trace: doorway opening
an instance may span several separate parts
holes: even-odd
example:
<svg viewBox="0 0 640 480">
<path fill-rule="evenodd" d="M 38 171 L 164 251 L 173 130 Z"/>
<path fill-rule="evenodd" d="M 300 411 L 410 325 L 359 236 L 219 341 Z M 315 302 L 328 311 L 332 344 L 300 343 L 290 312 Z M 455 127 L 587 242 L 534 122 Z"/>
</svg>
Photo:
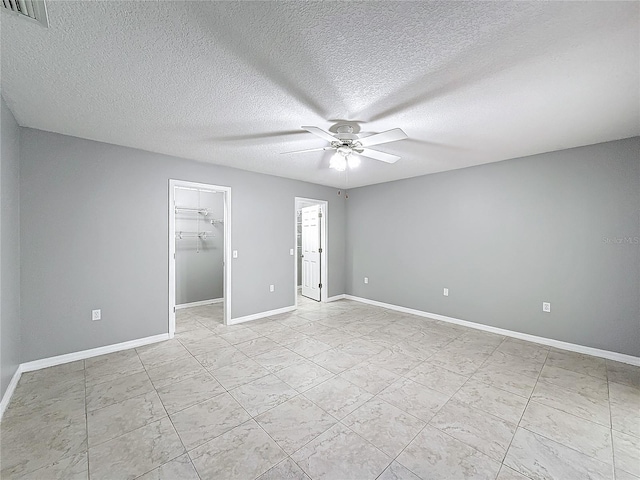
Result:
<svg viewBox="0 0 640 480">
<path fill-rule="evenodd" d="M 230 293 L 230 197 L 231 191 L 230 187 L 175 180 L 169 180 L 169 320 L 168 331 L 171 339 L 176 334 L 176 317 L 187 319 L 195 315 L 199 320 L 228 325 L 231 316 Z"/>
<path fill-rule="evenodd" d="M 321 303 L 327 301 L 328 295 L 328 247 L 327 243 L 328 233 L 327 229 L 328 221 L 328 202 L 323 200 L 295 197 L 295 232 L 296 238 L 295 273 L 294 277 L 296 280 L 294 288 L 295 298 L 295 306 L 298 307 L 298 294 Z"/>
</svg>

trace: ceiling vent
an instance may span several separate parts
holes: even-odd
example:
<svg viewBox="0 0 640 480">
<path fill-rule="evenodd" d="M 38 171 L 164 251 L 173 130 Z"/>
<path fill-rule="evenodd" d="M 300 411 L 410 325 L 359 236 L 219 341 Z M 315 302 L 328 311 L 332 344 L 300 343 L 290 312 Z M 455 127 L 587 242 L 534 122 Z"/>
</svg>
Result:
<svg viewBox="0 0 640 480">
<path fill-rule="evenodd" d="M 11 13 L 15 14 L 30 21 L 36 21 L 45 27 L 49 27 L 47 12 L 44 0 L 0 0 L 2 3 L 2 10 Z"/>
</svg>

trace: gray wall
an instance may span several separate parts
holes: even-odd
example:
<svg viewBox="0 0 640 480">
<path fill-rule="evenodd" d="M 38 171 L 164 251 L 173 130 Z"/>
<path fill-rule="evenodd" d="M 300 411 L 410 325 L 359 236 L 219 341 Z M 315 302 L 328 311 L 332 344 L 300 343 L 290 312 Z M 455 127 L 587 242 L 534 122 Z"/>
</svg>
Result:
<svg viewBox="0 0 640 480">
<path fill-rule="evenodd" d="M 209 220 L 224 220 L 224 197 L 222 192 L 218 193 L 208 192 L 178 188 L 175 195 L 176 206 L 207 209 L 209 213 L 205 216 L 197 212 L 182 210 L 178 210 L 175 215 L 175 232 L 209 232 L 213 234 L 202 238 L 190 236 L 186 233 L 183 238 L 176 238 L 176 305 L 223 298 L 224 256 L 224 223 L 211 224 Z"/>
<path fill-rule="evenodd" d="M 502 328 L 640 357 L 640 166 L 640 138 L 635 138 L 566 150 L 351 190 L 347 202 L 347 291 L 353 295 Z M 551 301 L 551 313 L 542 313 L 542 301 Z M 448 297 L 443 297 L 443 287 L 451 289 Z M 369 276 L 369 284 L 362 283 L 365 276 Z"/>
<path fill-rule="evenodd" d="M 0 385 L 0 398 L 4 393 L 21 360 L 20 345 L 20 204 L 19 182 L 20 173 L 19 152 L 20 130 L 12 114 L 4 100 L 0 97 L 0 214 L 0 362 L 1 366 Z"/>
<path fill-rule="evenodd" d="M 21 129 L 22 303 L 23 362 L 167 332 L 168 317 L 168 178 L 228 186 L 232 188 L 231 243 L 240 254 L 232 263 L 232 318 L 294 305 L 294 257 L 288 251 L 294 248 L 294 196 L 329 200 L 329 296 L 344 293 L 345 200 L 331 188 L 223 167 L 31 129 Z M 90 313 L 93 308 L 102 308 L 102 321 L 91 322 Z M 275 293 L 269 293 L 269 284 L 275 284 Z"/>
</svg>

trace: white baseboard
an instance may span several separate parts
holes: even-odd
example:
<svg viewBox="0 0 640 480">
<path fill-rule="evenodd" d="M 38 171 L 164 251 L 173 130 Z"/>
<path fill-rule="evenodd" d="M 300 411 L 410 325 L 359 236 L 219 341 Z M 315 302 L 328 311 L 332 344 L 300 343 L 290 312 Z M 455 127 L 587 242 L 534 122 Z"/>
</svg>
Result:
<svg viewBox="0 0 640 480">
<path fill-rule="evenodd" d="M 22 373 L 21 365 L 18 366 L 0 402 L 0 422 L 2 418 L 5 411 L 9 404 L 17 385 Z"/>
<path fill-rule="evenodd" d="M 229 325 L 233 325 L 250 321 L 270 316 L 289 312 L 294 310 L 297 308 L 294 306 L 290 306 L 268 311 L 266 311 L 241 317 L 233 318 L 229 323 Z"/>
<path fill-rule="evenodd" d="M 422 311 L 350 295 L 344 295 L 346 299 L 352 300 L 364 303 L 418 316 L 426 317 L 475 329 L 506 336 L 557 348 L 616 361 L 633 365 L 640 366 L 640 357 L 604 350 L 537 336 L 504 329 L 485 325 L 442 315 Z"/>
<path fill-rule="evenodd" d="M 326 300 L 327 303 L 336 301 L 341 300 L 346 298 L 345 294 L 341 294 L 330 297 L 329 296 Z"/>
<path fill-rule="evenodd" d="M 106 354 L 138 347 L 167 340 L 169 339 L 168 333 L 161 334 L 124 342 L 86 350 L 28 362 L 21 364 L 23 373 L 49 367 Z"/>
<path fill-rule="evenodd" d="M 4 394 L 0 403 L 0 421 L 10 401 L 22 373 L 33 371 L 45 368 L 85 359 L 101 355 L 138 347 L 167 340 L 169 339 L 168 333 L 156 335 L 119 343 L 71 353 L 28 362 L 20 364 Z"/>
<path fill-rule="evenodd" d="M 224 298 L 215 298 L 217 299 L 213 299 L 200 301 L 181 304 L 175 306 L 176 310 L 194 307 L 199 306 L 203 306 L 213 304 L 220 303 L 224 301 Z"/>
</svg>

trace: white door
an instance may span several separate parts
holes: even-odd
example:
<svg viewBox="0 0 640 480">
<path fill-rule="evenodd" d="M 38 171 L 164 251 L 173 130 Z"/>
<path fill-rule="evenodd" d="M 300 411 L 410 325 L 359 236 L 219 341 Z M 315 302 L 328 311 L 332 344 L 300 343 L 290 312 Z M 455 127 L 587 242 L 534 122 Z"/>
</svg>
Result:
<svg viewBox="0 0 640 480">
<path fill-rule="evenodd" d="M 302 295 L 317 301 L 321 300 L 321 256 L 322 252 L 321 245 L 321 221 L 322 211 L 320 205 L 316 205 L 308 207 L 302 208 L 302 230 L 301 234 L 302 254 Z"/>
</svg>

